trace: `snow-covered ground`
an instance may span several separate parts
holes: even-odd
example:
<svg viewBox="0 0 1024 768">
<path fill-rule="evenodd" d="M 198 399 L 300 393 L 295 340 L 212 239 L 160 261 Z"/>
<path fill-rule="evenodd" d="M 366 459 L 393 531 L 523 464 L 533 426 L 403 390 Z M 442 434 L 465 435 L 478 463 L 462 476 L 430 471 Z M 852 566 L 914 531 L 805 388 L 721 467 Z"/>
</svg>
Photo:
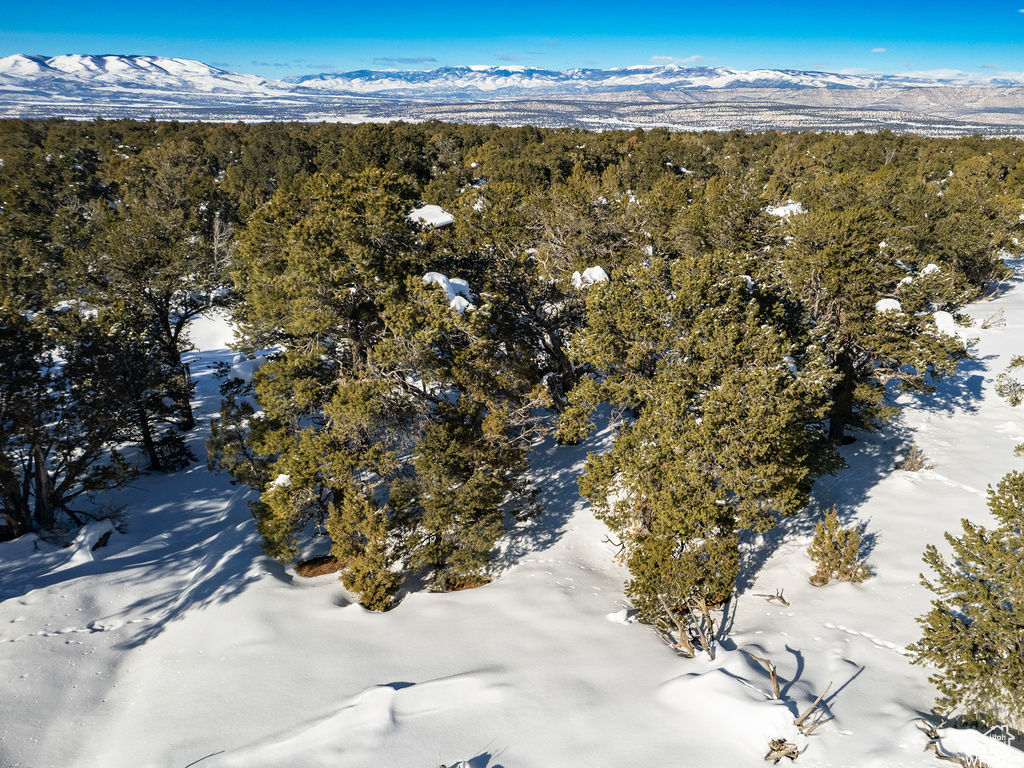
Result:
<svg viewBox="0 0 1024 768">
<path fill-rule="evenodd" d="M 1018 277 L 995 300 L 969 308 L 979 321 L 1003 308 L 1005 326 L 964 332 L 979 339 L 975 357 L 932 398 L 904 397 L 904 414 L 879 435 L 863 436 L 843 450 L 850 468 L 818 482 L 811 514 L 785 522 L 751 550 L 717 661 L 678 658 L 649 628 L 630 620 L 622 589 L 626 574 L 611 561 L 614 550 L 576 491 L 576 479 L 588 450 L 599 450 L 609 431 L 576 448 L 542 444 L 534 461 L 547 509 L 543 519 L 506 542 L 500 578 L 485 587 L 446 595 L 413 591 L 390 613 L 373 614 L 354 604 L 334 575 L 308 579 L 262 556 L 244 490 L 198 464 L 174 475 L 145 477 L 105 501 L 126 506 L 127 531 L 113 534 L 107 547 L 91 551 L 99 530 L 85 530 L 71 547 L 59 550 L 30 536 L 0 545 L 0 766 L 7 768 L 261 768 L 324 767 L 429 768 L 462 762 L 470 768 L 762 766 L 770 738 L 786 738 L 800 747 L 799 766 L 936 766 L 922 725 L 935 696 L 926 669 L 910 665 L 903 649 L 920 636 L 914 619 L 928 608 L 929 594 L 919 583 L 922 549 L 958 528 L 961 516 L 989 524 L 984 488 L 1021 463 L 1012 448 L 1024 439 L 1024 409 L 1014 410 L 994 395 L 994 381 L 1024 339 L 1024 287 Z M 860 585 L 810 586 L 807 547 L 817 513 L 835 504 L 843 520 L 867 525 L 873 578 Z M 231 358 L 225 325 L 208 321 L 194 333 L 204 351 L 191 369 L 198 380 L 195 452 L 204 457 L 203 429 L 219 405 L 210 363 Z M 1024 753 L 969 732 L 946 735 L 942 744 L 980 757 L 992 768 L 1024 765 Z M 792 720 L 832 682 L 823 707 L 831 720 L 806 738 Z M 913 441 L 922 448 L 935 468 L 915 473 L 896 471 L 893 464 Z M 783 701 L 771 701 L 768 673 L 745 652 L 772 659 L 778 668 Z M 789 607 L 755 596 L 783 591 Z"/>
</svg>

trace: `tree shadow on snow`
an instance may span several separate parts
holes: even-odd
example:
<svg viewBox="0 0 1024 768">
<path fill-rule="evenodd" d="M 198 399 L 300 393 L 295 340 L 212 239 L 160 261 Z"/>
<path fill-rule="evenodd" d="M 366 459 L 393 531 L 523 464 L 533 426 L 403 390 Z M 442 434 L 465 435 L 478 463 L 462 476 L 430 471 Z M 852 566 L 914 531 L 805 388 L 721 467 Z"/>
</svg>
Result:
<svg viewBox="0 0 1024 768">
<path fill-rule="evenodd" d="M 173 588 L 148 594 L 125 609 L 128 614 L 146 613 L 148 621 L 139 621 L 140 628 L 134 637 L 119 646 L 125 649 L 138 647 L 160 635 L 168 625 L 193 611 L 229 601 L 240 594 L 250 585 L 259 580 L 262 574 L 268 574 L 284 582 L 293 581 L 283 565 L 255 552 L 251 522 L 247 522 L 213 531 L 198 544 L 202 552 L 198 560 L 186 558 L 184 567 L 177 560 L 175 553 L 141 564 L 155 583 L 167 581 L 166 568 L 179 568 L 181 577 Z"/>
<path fill-rule="evenodd" d="M 83 554 L 61 549 L 35 555 L 15 564 L 5 563 L 4 576 L 0 589 L 0 601 L 20 597 L 30 592 L 85 579 L 100 580 L 127 593 L 142 596 L 95 623 L 122 622 L 139 631 L 119 648 L 130 648 L 142 645 L 160 634 L 167 625 L 191 611 L 230 600 L 267 572 L 285 581 L 291 578 L 281 565 L 261 555 L 256 534 L 244 505 L 245 490 L 225 488 L 221 494 L 212 489 L 175 488 L 173 475 L 159 479 L 152 493 L 155 497 L 166 491 L 164 504 L 147 503 L 151 492 L 133 488 L 130 492 L 136 503 L 130 505 L 127 534 L 114 533 L 106 547 L 89 553 L 89 559 L 75 562 Z"/>
<path fill-rule="evenodd" d="M 609 444 L 609 429 L 605 429 L 588 440 L 576 445 L 561 445 L 552 437 L 545 438 L 534 448 L 532 478 L 535 485 L 540 491 L 538 498 L 543 510 L 538 517 L 513 529 L 507 536 L 507 545 L 497 561 L 498 570 L 506 570 L 526 555 L 548 549 L 556 543 L 565 532 L 574 513 L 588 504 L 580 495 L 577 482 L 589 453 L 604 450 Z"/>
<path fill-rule="evenodd" d="M 983 396 L 983 387 L 987 375 L 995 375 L 990 369 L 992 362 L 997 359 L 995 355 L 986 355 L 959 362 L 957 373 L 953 377 L 935 383 L 936 388 L 934 393 L 906 393 L 903 398 L 912 400 L 916 409 L 932 412 L 958 412 L 975 413 L 978 409 L 978 404 Z"/>
<path fill-rule="evenodd" d="M 814 484 L 811 501 L 807 508 L 794 516 L 778 518 L 775 529 L 762 533 L 747 531 L 741 536 L 741 567 L 737 582 L 737 593 L 745 592 L 753 586 L 766 562 L 782 547 L 792 542 L 804 542 L 805 546 L 810 544 L 816 525 L 834 507 L 841 525 L 857 527 L 861 533 L 861 555 L 866 558 L 878 544 L 878 533 L 870 529 L 870 522 L 856 519 L 857 510 L 869 499 L 872 490 L 878 483 L 898 471 L 896 464 L 913 443 L 914 432 L 895 418 L 877 433 L 856 432 L 856 442 L 838 449 L 848 466 L 834 475 L 821 477 Z"/>
<path fill-rule="evenodd" d="M 807 508 L 793 517 L 779 519 L 775 528 L 765 533 L 745 532 L 741 538 L 741 569 L 737 581 L 737 595 L 747 591 L 754 585 L 761 570 L 774 553 L 790 542 L 810 542 L 816 525 L 831 508 L 835 508 L 841 524 L 846 527 L 858 522 L 862 537 L 861 555 L 866 558 L 878 543 L 878 534 L 870 529 L 870 523 L 856 520 L 856 511 L 870 498 L 872 488 L 898 470 L 895 465 L 914 443 L 915 432 L 897 415 L 877 432 L 853 431 L 856 441 L 838 449 L 848 466 L 834 475 L 821 477 L 814 484 L 811 502 Z M 956 375 L 948 380 L 937 382 L 934 395 L 911 395 L 914 409 L 938 412 L 975 412 L 983 395 L 983 386 L 993 355 L 962 361 Z"/>
<path fill-rule="evenodd" d="M 450 768 L 505 768 L 500 764 L 490 762 L 497 756 L 489 752 L 484 752 L 468 760 L 462 761 L 455 761 L 442 764 Z"/>
</svg>

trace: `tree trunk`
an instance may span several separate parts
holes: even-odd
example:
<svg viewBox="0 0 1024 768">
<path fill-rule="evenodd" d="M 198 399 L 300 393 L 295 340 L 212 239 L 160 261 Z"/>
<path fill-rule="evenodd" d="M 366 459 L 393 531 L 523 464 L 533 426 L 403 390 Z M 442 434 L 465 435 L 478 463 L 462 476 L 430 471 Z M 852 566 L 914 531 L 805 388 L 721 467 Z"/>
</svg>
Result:
<svg viewBox="0 0 1024 768">
<path fill-rule="evenodd" d="M 0 511 L 0 515 L 6 524 L 12 538 L 17 538 L 31 531 L 32 527 L 31 513 L 25 499 L 16 493 L 9 493 L 9 487 L 0 492 L 0 503 L 3 507 Z"/>
<path fill-rule="evenodd" d="M 145 410 L 140 408 L 137 413 L 137 425 L 141 433 L 144 447 L 150 462 L 149 467 L 152 471 L 163 472 L 162 464 L 153 439 L 151 427 L 149 422 L 148 415 Z"/>
<path fill-rule="evenodd" d="M 48 469 L 45 455 L 42 448 L 38 446 L 35 449 L 35 509 L 34 516 L 36 525 L 45 530 L 52 530 L 55 520 L 55 510 L 52 497 L 53 485 Z"/>
<path fill-rule="evenodd" d="M 190 375 L 186 366 L 182 363 L 178 337 L 170 325 L 169 319 L 164 316 L 160 328 L 158 342 L 163 351 L 164 356 L 171 369 L 175 371 L 180 371 L 184 386 L 174 398 L 181 422 L 179 426 L 182 431 L 189 431 L 195 426 L 195 422 L 190 400 L 193 388 Z M 168 308 L 160 306 L 161 311 L 168 312 Z"/>
<path fill-rule="evenodd" d="M 853 418 L 855 380 L 853 366 L 848 354 L 842 353 L 836 358 L 836 367 L 840 377 L 832 391 L 832 406 L 830 414 L 829 431 L 829 439 L 838 444 L 842 444 L 844 437 L 845 427 L 851 423 Z"/>
</svg>

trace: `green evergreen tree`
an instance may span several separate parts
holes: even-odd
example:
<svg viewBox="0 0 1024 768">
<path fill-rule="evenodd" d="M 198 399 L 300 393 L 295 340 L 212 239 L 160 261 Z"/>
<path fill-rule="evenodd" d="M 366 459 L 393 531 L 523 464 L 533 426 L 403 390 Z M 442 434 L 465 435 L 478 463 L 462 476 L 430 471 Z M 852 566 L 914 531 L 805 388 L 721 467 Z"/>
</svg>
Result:
<svg viewBox="0 0 1024 768">
<path fill-rule="evenodd" d="M 885 402 L 886 387 L 891 381 L 902 389 L 931 392 L 935 381 L 953 374 L 958 361 L 968 356 L 962 340 L 939 332 L 930 310 L 951 306 L 933 293 L 903 294 L 897 290 L 905 274 L 884 244 L 887 229 L 880 225 L 878 211 L 856 199 L 838 209 L 821 208 L 793 217 L 788 229 L 792 238 L 781 259 L 781 271 L 792 292 L 803 304 L 813 325 L 814 336 L 827 355 L 836 377 L 830 414 L 830 437 L 838 443 L 849 425 L 870 429 L 894 411 Z M 895 296 L 907 299 L 900 311 L 876 311 L 878 300 Z"/>
<path fill-rule="evenodd" d="M 195 144 L 187 141 L 171 141 L 148 148 L 123 163 L 117 187 L 116 211 L 103 204 L 94 212 L 101 228 L 89 246 L 77 252 L 76 284 L 83 289 L 82 299 L 100 308 L 122 307 L 125 319 L 131 319 L 136 332 L 145 333 L 160 349 L 167 375 L 166 395 L 177 403 L 180 427 L 187 431 L 195 425 L 190 400 L 193 387 L 181 356 L 189 349 L 188 332 L 190 321 L 209 308 L 222 280 L 211 242 L 217 204 L 210 175 Z"/>
<path fill-rule="evenodd" d="M 988 507 L 999 523 L 990 530 L 964 519 L 962 536 L 945 535 L 953 554 L 950 562 L 932 544 L 926 548 L 924 560 L 935 574 L 933 581 L 922 576 L 922 583 L 935 595 L 930 612 L 918 620 L 923 632 L 922 639 L 910 647 L 914 664 L 928 665 L 936 672 L 928 679 L 936 685 L 940 695 L 935 707 L 939 713 L 948 716 L 959 712 L 968 720 L 987 725 L 1002 723 L 1021 731 L 1024 727 L 1024 693 L 1020 684 L 1024 674 L 1024 500 L 1024 474 L 1012 471 L 988 492 Z"/>
<path fill-rule="evenodd" d="M 816 567 L 815 573 L 810 578 L 811 583 L 817 586 L 824 586 L 834 580 L 859 583 L 869 578 L 871 574 L 868 568 L 861 563 L 860 552 L 862 541 L 861 531 L 855 527 L 843 527 L 839 522 L 837 509 L 833 508 L 827 511 L 825 518 L 816 524 L 812 542 L 807 551 Z"/>
<path fill-rule="evenodd" d="M 98 311 L 94 319 L 83 318 L 76 313 L 65 313 L 60 333 L 77 344 L 88 348 L 90 373 L 95 385 L 108 391 L 112 400 L 109 408 L 125 418 L 125 439 L 137 443 L 143 452 L 150 470 L 158 472 L 174 471 L 190 464 L 195 458 L 185 443 L 184 436 L 178 428 L 179 416 L 176 403 L 188 393 L 182 392 L 175 397 L 174 387 L 187 385 L 168 364 L 159 345 L 127 316 L 124 307 L 115 307 Z"/>
<path fill-rule="evenodd" d="M 312 523 L 330 533 L 333 553 L 344 563 L 343 580 L 370 608 L 385 609 L 404 578 L 398 563 L 431 568 L 433 584 L 446 589 L 469 580 L 483 580 L 507 511 L 518 518 L 532 511 L 532 493 L 522 477 L 526 453 L 535 432 L 536 383 L 529 377 L 531 350 L 522 350 L 496 337 L 490 303 L 456 312 L 445 289 L 425 281 L 424 250 L 407 218 L 409 188 L 392 175 L 371 168 L 354 176 L 311 176 L 298 193 L 280 192 L 255 219 L 241 240 L 235 261 L 235 284 L 244 301 L 237 316 L 249 351 L 275 344 L 280 350 L 255 374 L 253 395 L 262 412 L 257 420 L 253 406 L 238 398 L 227 400 L 210 449 L 224 467 L 262 493 L 253 508 L 266 553 L 286 561 L 296 556 L 303 531 Z"/>
<path fill-rule="evenodd" d="M 738 273 L 742 260 L 718 253 L 635 265 L 613 274 L 610 284 L 589 288 L 587 325 L 574 342 L 576 354 L 603 374 L 583 382 L 574 392 L 560 430 L 573 439 L 591 430 L 590 415 L 602 401 L 627 409 L 611 450 L 589 458 L 579 486 L 599 517 L 620 537 L 631 578 L 626 591 L 645 620 L 681 630 L 677 642 L 687 649 L 686 627 L 708 633 L 707 609 L 729 599 L 739 568 L 738 534 L 743 529 L 765 530 L 773 526 L 777 514 L 792 515 L 804 506 L 813 478 L 837 466 L 822 429 L 831 378 L 824 360 L 777 291 Z"/>
<path fill-rule="evenodd" d="M 111 389 L 102 358 L 84 336 L 67 337 L 54 327 L 61 321 L 39 315 L 32 321 L 24 313 L 3 305 L 0 309 L 0 500 L 0 512 L 11 535 L 18 536 L 35 529 L 50 530 L 63 524 L 81 525 L 90 514 L 81 508 L 71 508 L 76 499 L 128 483 L 136 472 L 116 450 L 127 436 L 124 404 Z"/>
</svg>

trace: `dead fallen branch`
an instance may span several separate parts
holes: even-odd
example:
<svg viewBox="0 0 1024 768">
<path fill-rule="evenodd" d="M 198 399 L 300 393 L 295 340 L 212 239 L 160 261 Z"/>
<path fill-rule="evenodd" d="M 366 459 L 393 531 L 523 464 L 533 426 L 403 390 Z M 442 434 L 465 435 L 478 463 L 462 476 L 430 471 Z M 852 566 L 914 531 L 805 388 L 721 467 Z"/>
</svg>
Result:
<svg viewBox="0 0 1024 768">
<path fill-rule="evenodd" d="M 929 739 L 923 751 L 933 751 L 938 759 L 943 761 L 956 763 L 966 768 L 989 768 L 988 764 L 973 756 L 967 758 L 955 757 L 943 753 L 939 751 L 938 743 L 940 739 L 937 726 L 929 724 L 925 721 L 928 726 L 925 731 Z"/>
<path fill-rule="evenodd" d="M 769 659 L 756 656 L 748 651 L 745 651 L 752 659 L 764 665 L 768 672 L 773 686 L 774 699 L 781 699 L 779 680 L 776 667 Z"/>
<path fill-rule="evenodd" d="M 1004 310 L 1001 308 L 980 323 L 980 327 L 983 329 L 987 329 L 997 327 L 1001 327 L 1005 325 L 1005 321 Z"/>
<path fill-rule="evenodd" d="M 804 735 L 809 735 L 821 725 L 831 719 L 826 716 L 823 710 L 819 710 L 813 719 L 810 719 L 824 697 L 832 687 L 831 681 L 826 688 L 805 711 L 794 720 L 794 723 Z"/>
<path fill-rule="evenodd" d="M 770 752 L 763 758 L 767 761 L 771 760 L 777 765 L 783 757 L 789 758 L 791 760 L 795 760 L 799 754 L 797 746 L 788 742 L 784 739 L 774 739 L 769 742 Z"/>
<path fill-rule="evenodd" d="M 782 605 L 787 607 L 791 605 L 789 602 L 784 599 L 781 590 L 776 590 L 775 595 L 757 593 L 752 595 L 755 597 L 760 597 L 765 599 L 770 602 L 774 600 Z"/>
</svg>

